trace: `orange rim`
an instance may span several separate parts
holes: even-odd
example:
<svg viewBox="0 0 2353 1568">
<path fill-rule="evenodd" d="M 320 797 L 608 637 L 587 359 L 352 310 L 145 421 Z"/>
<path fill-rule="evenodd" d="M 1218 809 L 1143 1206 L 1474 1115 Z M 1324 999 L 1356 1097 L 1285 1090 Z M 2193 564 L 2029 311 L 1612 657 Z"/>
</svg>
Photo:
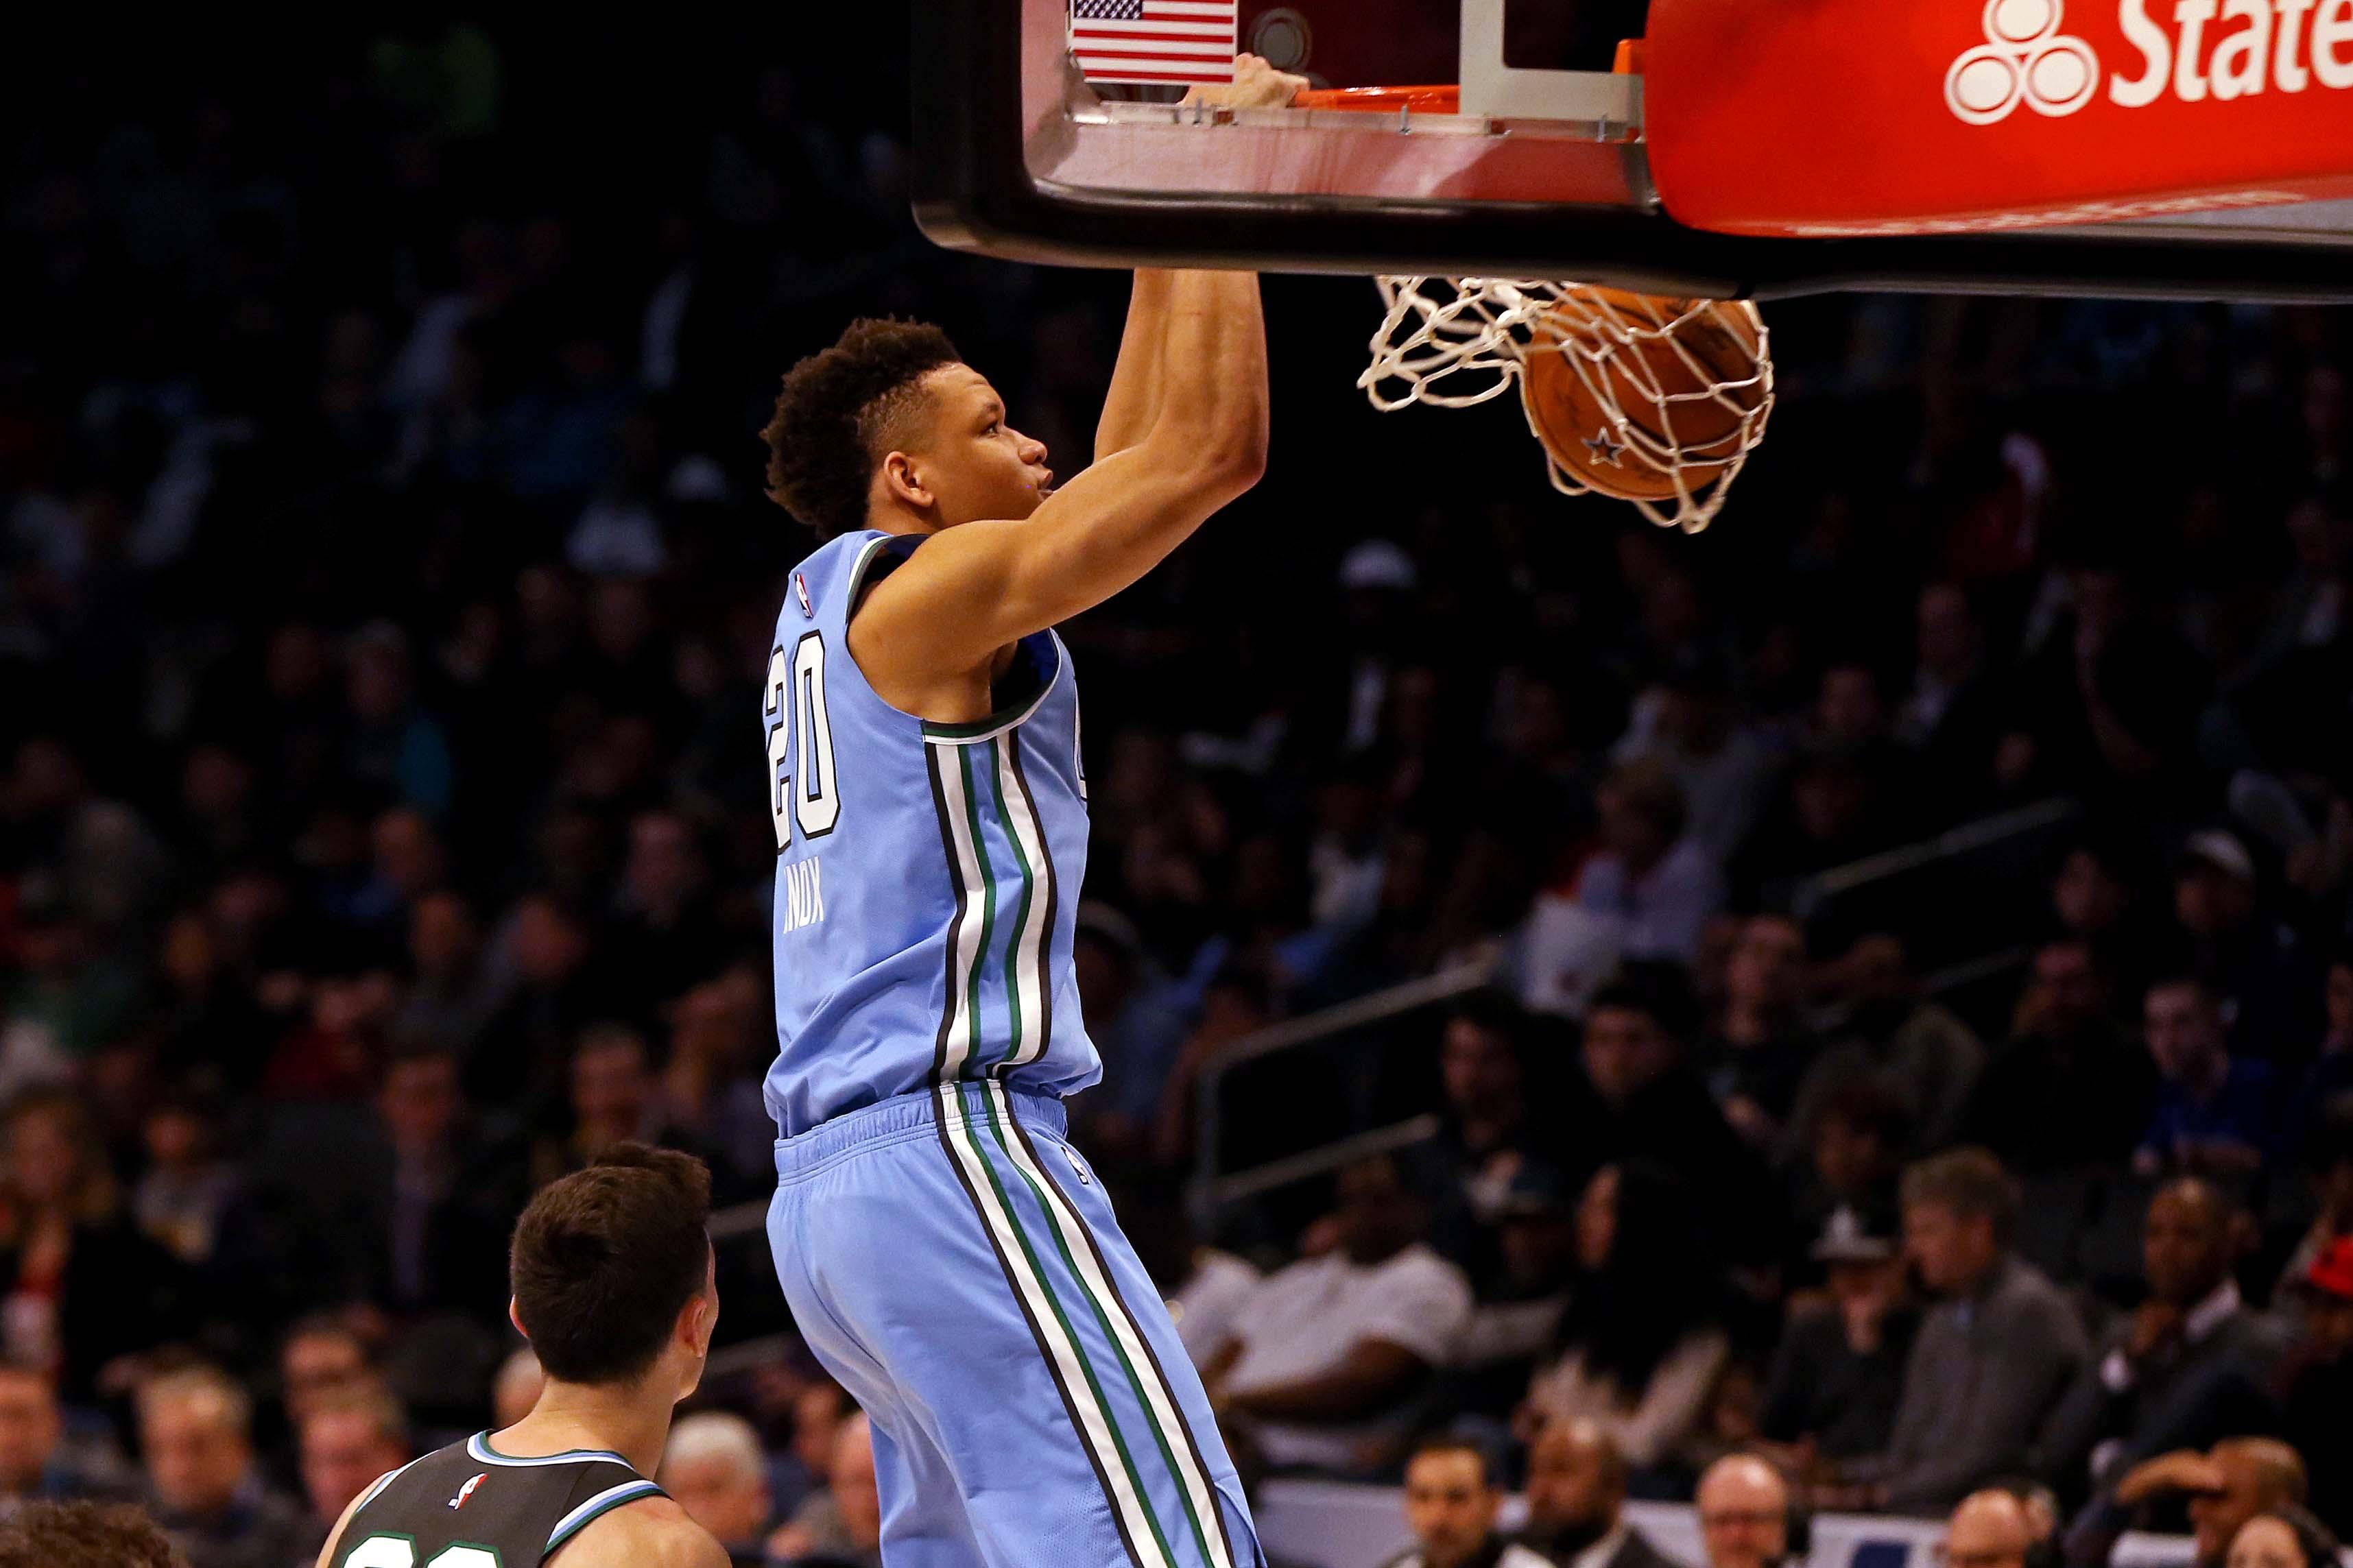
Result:
<svg viewBox="0 0 2353 1568">
<path fill-rule="evenodd" d="M 1383 112 L 1409 111 L 1417 113 L 1451 114 L 1460 113 L 1460 88 L 1455 84 L 1347 88 L 1302 90 L 1293 100 L 1293 107 L 1314 110 Z"/>
</svg>

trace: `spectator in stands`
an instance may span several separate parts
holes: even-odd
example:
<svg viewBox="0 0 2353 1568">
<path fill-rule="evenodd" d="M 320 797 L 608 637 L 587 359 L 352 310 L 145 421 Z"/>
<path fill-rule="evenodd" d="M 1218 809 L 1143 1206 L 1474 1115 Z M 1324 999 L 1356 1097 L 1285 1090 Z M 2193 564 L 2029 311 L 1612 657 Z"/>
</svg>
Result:
<svg viewBox="0 0 2353 1568">
<path fill-rule="evenodd" d="M 2295 1447 L 2307 1465 L 2315 1510 L 2334 1528 L 2353 1532 L 2353 1428 L 2347 1413 L 2353 1410 L 2353 1237 L 2339 1237 L 2315 1257 L 2297 1290 L 2303 1321 L 2302 1334 L 2281 1369 L 2283 1435 Z"/>
<path fill-rule="evenodd" d="M 1546 1426 L 1531 1446 L 1526 1482 L 1527 1521 L 1521 1540 L 1561 1568 L 1674 1568 L 1672 1562 L 1621 1517 L 1630 1480 L 1625 1461 L 1606 1432 L 1589 1421 L 1567 1421 Z"/>
<path fill-rule="evenodd" d="M 1873 1211 L 1841 1208 L 1833 1213 L 1810 1249 L 1810 1258 L 1826 1269 L 1828 1302 L 1793 1311 L 1777 1347 L 1758 1420 L 1766 1439 L 1837 1463 L 1883 1452 L 1891 1443 L 1919 1314 L 1909 1294 L 1906 1260 L 1890 1218 Z"/>
<path fill-rule="evenodd" d="M 396 1039 L 428 1043 L 464 1061 L 477 1049 L 498 1001 L 482 963 L 480 931 L 475 911 L 462 893 L 444 889 L 423 893 L 409 909 L 406 950 L 411 976 L 401 1004 L 390 1021 L 389 1033 Z"/>
<path fill-rule="evenodd" d="M 35 1089 L 20 1097 L 7 1111 L 6 1206 L 0 1213 L 0 1331 L 7 1357 L 56 1370 L 60 1395 L 69 1404 L 87 1402 L 100 1393 L 102 1373 L 116 1393 L 125 1379 L 127 1356 L 153 1346 L 179 1322 L 180 1280 L 174 1261 L 129 1224 L 103 1150 L 80 1100 L 64 1089 Z"/>
<path fill-rule="evenodd" d="M 843 1425 L 833 1446 L 826 1489 L 813 1496 L 790 1523 L 771 1539 L 767 1550 L 770 1559 L 809 1568 L 881 1568 L 880 1549 L 881 1521 L 871 1430 L 863 1414 L 852 1415 Z"/>
<path fill-rule="evenodd" d="M 1667 766 L 1688 807 L 1690 836 L 1717 865 L 1725 863 L 1746 839 L 1768 795 L 1779 762 L 1771 741 L 1756 727 L 1741 721 L 1730 689 L 1730 672 L 1721 656 L 1703 654 L 1674 660 L 1634 706 L 1632 725 L 1611 750 L 1614 762 L 1652 757 Z"/>
<path fill-rule="evenodd" d="M 501 1364 L 492 1382 L 492 1430 L 501 1430 L 520 1421 L 536 1404 L 544 1384 L 544 1375 L 536 1356 L 527 1344 L 512 1351 Z"/>
<path fill-rule="evenodd" d="M 1841 1209 L 1861 1215 L 1893 1215 L 1896 1212 L 1898 1183 L 1910 1141 L 1910 1120 L 1897 1093 L 1875 1077 L 1866 1074 L 1823 1093 L 1812 1114 L 1805 1163 L 1793 1176 L 1788 1214 L 1794 1255 L 1791 1279 L 1805 1282 L 1819 1277 L 1809 1250 Z"/>
<path fill-rule="evenodd" d="M 1486 1453 L 1473 1443 L 1442 1438 L 1423 1442 L 1408 1459 L 1404 1478 L 1404 1510 L 1416 1545 L 1391 1560 L 1386 1568 L 1552 1568 L 1548 1562 L 1523 1544 L 1504 1540 L 1494 1528 L 1502 1499 Z"/>
<path fill-rule="evenodd" d="M 2285 1504 L 2245 1522 L 2232 1541 L 2226 1561 L 2227 1568 L 2341 1568 L 2344 1549 L 2327 1525 L 2307 1510 Z"/>
<path fill-rule="evenodd" d="M 1699 1019 L 1687 978 L 1672 964 L 1629 963 L 1619 980 L 1595 994 L 1579 1053 L 1583 1073 L 1571 1082 L 1547 1128 L 1546 1149 L 1564 1170 L 1581 1174 L 1611 1161 L 1647 1160 L 1668 1165 L 1683 1176 L 1693 1191 L 1711 1196 L 1706 1246 L 1744 1261 L 1779 1251 L 1772 1223 L 1773 1205 L 1763 1163 L 1733 1131 L 1684 1055 Z"/>
<path fill-rule="evenodd" d="M 1773 1465 L 1753 1454 L 1735 1453 L 1717 1459 L 1701 1475 L 1694 1497 L 1707 1568 L 1779 1568 L 1790 1559 L 1791 1500 L 1786 1480 Z"/>
<path fill-rule="evenodd" d="M 1582 906 L 1617 925 L 1620 954 L 1628 960 L 1667 959 L 1687 963 L 1696 959 L 1706 923 L 1725 903 L 1722 869 L 1686 831 L 1683 795 L 1664 765 L 1648 758 L 1620 764 L 1606 777 L 1596 796 L 1600 849 L 1586 863 L 1578 878 L 1576 898 Z"/>
<path fill-rule="evenodd" d="M 1124 1232 L 1161 1297 L 1168 1305 L 1181 1341 L 1197 1368 L 1204 1365 L 1233 1338 L 1235 1316 L 1260 1281 L 1259 1272 L 1240 1257 L 1198 1242 L 1180 1184 L 1166 1173 L 1137 1171 L 1116 1183 L 1116 1208 Z"/>
<path fill-rule="evenodd" d="M 195 1568 L 282 1568 L 316 1542 L 310 1524 L 291 1503 L 264 1488 L 251 1462 L 249 1403 L 241 1388 L 218 1371 L 198 1367 L 158 1375 L 139 1387 L 137 1400 L 141 1451 L 147 1470 L 149 1500 L 157 1519 Z"/>
<path fill-rule="evenodd" d="M 0 1360 L 0 1514 L 6 1514 L 29 1502 L 111 1496 L 129 1489 L 111 1460 L 111 1449 L 68 1440 L 53 1383 L 42 1369 Z"/>
<path fill-rule="evenodd" d="M 2222 1568 L 2232 1539 L 2248 1520 L 2287 1505 L 2304 1505 L 2309 1491 L 2306 1468 L 2295 1447 L 2270 1437 L 2233 1437 L 2216 1444 L 2206 1454 L 2186 1449 L 2145 1461 L 2117 1481 L 2115 1496 L 2119 1506 L 2134 1510 L 2186 1496 L 2199 1568 Z M 2077 1542 L 2070 1541 L 2071 1562 L 2093 1561 L 2073 1555 Z"/>
<path fill-rule="evenodd" d="M 2326 1023 L 2315 1059 L 2307 1068 L 2295 1099 L 2296 1121 L 2293 1130 L 2299 1146 L 2309 1142 L 2319 1131 L 2332 1103 L 2353 1105 L 2353 951 L 2341 951 L 2332 958 L 2326 973 L 2323 994 Z"/>
<path fill-rule="evenodd" d="M 1948 1568 L 2026 1568 L 2033 1558 L 2039 1537 L 2036 1521 L 2028 1503 L 2010 1489 L 1995 1488 L 1974 1491 L 1960 1501 L 1949 1517 L 1939 1559 Z"/>
<path fill-rule="evenodd" d="M 189 1561 L 156 1523 L 130 1503 L 37 1502 L 17 1511 L 0 1526 L 0 1568 L 189 1568 Z"/>
<path fill-rule="evenodd" d="M 1532 1162 L 1521 1167 L 1503 1198 L 1496 1227 L 1502 1260 L 1500 1275 L 1476 1289 L 1476 1305 L 1456 1349 L 1450 1382 L 1452 1394 L 1467 1411 L 1502 1417 L 1524 1401 L 1538 1366 L 1556 1342 L 1561 1320 L 1579 1275 L 1579 1194 L 1568 1189 L 1556 1170 L 1546 1163 Z"/>
<path fill-rule="evenodd" d="M 2119 1163 L 2126 1159 L 2147 1131 L 2157 1089 L 2157 1072 L 2147 1050 L 2109 1015 L 2107 985 L 2089 941 L 2067 936 L 2037 950 L 2030 981 L 2013 1020 L 2011 1038 L 1987 1064 L 1962 1119 L 1961 1135 L 1990 1150 L 2010 1168 L 2027 1176 Z"/>
<path fill-rule="evenodd" d="M 2063 858 L 2051 887 L 2051 906 L 2061 941 L 2072 938 L 2084 942 L 2094 955 L 2094 965 L 2115 994 L 2139 996 L 2157 976 L 2150 965 L 2158 961 L 2165 943 L 2162 925 L 2136 893 L 2132 856 L 2122 845 L 2095 834 L 2073 846 Z"/>
<path fill-rule="evenodd" d="M 1925 1285 L 1940 1299 L 1928 1312 L 1915 1341 L 1890 1446 L 1883 1456 L 1844 1468 L 1862 1487 L 1833 1495 L 1832 1500 L 1917 1512 L 1941 1511 L 1991 1478 L 2024 1468 L 2034 1438 L 2086 1357 L 2083 1329 L 2072 1307 L 2047 1278 L 2010 1251 L 2021 1198 L 2017 1184 L 1989 1152 L 1963 1148 L 1933 1157 L 1906 1171 L 1902 1194 L 1905 1249 Z"/>
<path fill-rule="evenodd" d="M 2231 1047 L 2236 1055 L 2278 1062 L 2300 1056 L 2319 1033 L 2322 1013 L 2318 967 L 2290 927 L 2260 909 L 2255 866 L 2241 838 L 2225 829 L 2211 829 L 2192 834 L 2184 844 L 2176 868 L 2172 906 L 2187 953 L 2186 970 L 2201 982 L 2229 1016 Z"/>
<path fill-rule="evenodd" d="M 1493 1280 L 1502 1265 L 1495 1226 L 1512 1179 L 1530 1158 L 1534 1139 L 1528 1121 L 1523 1036 L 1529 1024 L 1515 1002 L 1502 994 L 1477 993 L 1457 1006 L 1440 1037 L 1440 1070 L 1444 1106 L 1440 1134 L 1415 1150 L 1410 1165 L 1414 1186 L 1431 1202 L 1430 1238 L 1433 1248 L 1463 1268 L 1477 1287 Z"/>
<path fill-rule="evenodd" d="M 1186 1016 L 1166 978 L 1144 946 L 1141 932 L 1127 916 L 1100 901 L 1087 900 L 1079 910 L 1073 939 L 1073 959 L 1084 1020 L 1104 1062 L 1104 1078 L 1097 1089 L 1071 1101 L 1071 1115 L 1087 1134 L 1089 1148 L 1140 1152 L 1157 1114 L 1162 1090 L 1186 1032 Z"/>
<path fill-rule="evenodd" d="M 147 1166 L 132 1193 L 130 1211 L 139 1230 L 185 1266 L 200 1268 L 210 1260 L 220 1227 L 243 1184 L 237 1169 L 217 1149 L 216 1119 L 210 1108 L 190 1095 L 171 1095 L 150 1107 L 142 1121 L 141 1136 Z"/>
<path fill-rule="evenodd" d="M 1974 1032 L 1947 1008 L 1918 996 L 1902 942 L 1890 934 L 1861 938 L 1830 970 L 1830 984 L 1847 996 L 1851 1011 L 1831 1044 L 1816 1058 L 1796 1094 L 1788 1152 L 1805 1148 L 1820 1102 L 1833 1089 L 1866 1076 L 1885 1086 L 1904 1106 L 1918 1150 L 1938 1149 L 1949 1143 L 1984 1064 L 1985 1053 Z"/>
<path fill-rule="evenodd" d="M 368 1385 L 374 1379 L 373 1359 L 366 1340 L 344 1315 L 322 1312 L 301 1319 L 288 1329 L 280 1344 L 279 1369 L 283 1407 L 288 1426 L 296 1429 L 322 1401 Z"/>
<path fill-rule="evenodd" d="M 1805 935 L 1798 922 L 1786 915 L 1760 914 L 1742 921 L 1726 963 L 1725 995 L 1704 1060 L 1708 1084 L 1728 1122 L 1756 1149 L 1769 1155 L 1782 1140 L 1802 1079 L 1821 1042 L 1804 1018 Z"/>
<path fill-rule="evenodd" d="M 1914 644 L 1915 665 L 1909 690 L 1896 707 L 1890 724 L 1891 735 L 1914 759 L 1908 774 L 1918 781 L 1925 798 L 1919 803 L 1923 827 L 1933 830 L 1987 809 L 1994 798 L 1993 754 L 2000 731 L 2000 700 L 1985 652 L 1984 636 L 1965 588 L 1950 582 L 1933 582 L 1922 588 L 1916 602 Z"/>
<path fill-rule="evenodd" d="M 1374 1473 L 1396 1462 L 1410 1400 L 1435 1368 L 1444 1365 L 1471 1312 L 1471 1291 L 1460 1270 L 1422 1244 L 1420 1207 L 1392 1161 L 1382 1157 L 1349 1166 L 1339 1174 L 1334 1225 L 1337 1246 L 1269 1276 L 1241 1302 L 1233 1318 L 1233 1338 L 1204 1375 L 1221 1408 L 1250 1424 L 1270 1464 L 1346 1474 Z"/>
<path fill-rule="evenodd" d="M 420 1044 L 398 1049 L 385 1067 L 375 1104 L 382 1137 L 361 1195 L 362 1209 L 350 1226 L 362 1298 L 404 1313 L 458 1308 L 489 1319 L 503 1302 L 502 1271 L 508 1226 L 520 1205 L 516 1190 L 506 1177 L 497 1152 L 469 1117 L 457 1059 L 444 1049 Z"/>
<path fill-rule="evenodd" d="M 702 1153 L 699 1140 L 666 1122 L 659 1081 L 653 1072 L 644 1038 L 632 1027 L 611 1024 L 590 1026 L 575 1047 L 567 1070 L 570 1128 L 565 1135 L 543 1137 L 533 1152 L 532 1178 L 534 1189 L 592 1163 L 601 1151 L 618 1142 L 636 1141 Z"/>
<path fill-rule="evenodd" d="M 321 1396 L 309 1406 L 297 1429 L 301 1479 L 311 1533 L 307 1549 L 315 1552 L 348 1505 L 380 1477 L 408 1463 L 416 1455 L 408 1435 L 406 1420 L 396 1401 L 379 1385 L 340 1389 Z"/>
<path fill-rule="evenodd" d="M 1579 1273 L 1556 1338 L 1553 1357 L 1530 1384 L 1522 1431 L 1582 1419 L 1599 1426 L 1630 1468 L 1646 1471 L 1665 1462 L 1694 1431 L 1732 1347 L 1723 1326 L 1712 1261 L 1695 1242 L 1700 1225 L 1692 1193 L 1673 1173 L 1646 1161 L 1606 1166 L 1588 1182 L 1576 1216 Z"/>
<path fill-rule="evenodd" d="M 2149 989 L 2143 1005 L 2147 1044 L 2160 1081 L 2151 1119 L 2135 1154 L 2135 1167 L 2146 1174 L 2168 1169 L 2198 1172 L 2241 1183 L 2260 1171 L 2275 1145 L 2274 1074 L 2267 1062 L 2230 1054 L 2220 998 L 2198 979 L 2187 976 L 2160 982 Z"/>
<path fill-rule="evenodd" d="M 2158 1453 L 2203 1446 L 2264 1423 L 2270 1414 L 2265 1386 L 2278 1348 L 2270 1324 L 2243 1306 L 2232 1269 L 2236 1258 L 2235 1210 L 2218 1187 L 2200 1178 L 2182 1176 L 2159 1188 L 2149 1203 L 2143 1227 L 2144 1273 L 2148 1294 L 2137 1310 L 2109 1330 L 2053 1415 L 2042 1441 L 2042 1472 L 2069 1492 L 2090 1486 L 2092 1508 L 2072 1529 L 2096 1529 L 2095 1516 L 2106 1515 L 2113 1532 L 2125 1528 L 2110 1497 L 2113 1484 L 2132 1468 Z"/>
<path fill-rule="evenodd" d="M 657 1479 L 691 1518 L 721 1542 L 735 1564 L 757 1568 L 764 1561 L 773 1505 L 766 1460 L 754 1428 L 741 1416 L 724 1410 L 706 1410 L 682 1417 L 672 1426 Z"/>
</svg>

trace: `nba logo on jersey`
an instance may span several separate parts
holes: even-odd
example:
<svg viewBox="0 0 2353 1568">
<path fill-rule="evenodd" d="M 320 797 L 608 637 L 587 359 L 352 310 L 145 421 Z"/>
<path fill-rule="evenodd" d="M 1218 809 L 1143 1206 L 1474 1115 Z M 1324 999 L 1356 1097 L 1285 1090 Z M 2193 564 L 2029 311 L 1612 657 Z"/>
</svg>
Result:
<svg viewBox="0 0 2353 1568">
<path fill-rule="evenodd" d="M 815 611 L 804 574 L 797 571 L 793 579 L 795 594 L 806 619 L 815 619 Z"/>
<path fill-rule="evenodd" d="M 486 1479 L 486 1473 L 477 1473 L 465 1482 L 457 1494 L 448 1501 L 447 1507 L 453 1510 L 460 1509 L 476 1489 Z"/>
</svg>

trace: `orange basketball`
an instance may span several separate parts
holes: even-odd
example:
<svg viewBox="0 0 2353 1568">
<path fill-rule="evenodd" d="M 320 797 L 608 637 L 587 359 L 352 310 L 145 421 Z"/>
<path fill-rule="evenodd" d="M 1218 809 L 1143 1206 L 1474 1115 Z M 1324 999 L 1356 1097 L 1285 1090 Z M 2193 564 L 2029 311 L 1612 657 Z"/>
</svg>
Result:
<svg viewBox="0 0 2353 1568">
<path fill-rule="evenodd" d="M 1524 359 L 1520 387 L 1530 425 L 1564 474 L 1579 485 L 1621 500 L 1662 501 L 1676 498 L 1678 469 L 1685 489 L 1695 493 L 1715 481 L 1746 447 L 1770 389 L 1762 368 L 1763 323 L 1753 305 L 1653 297 L 1596 286 L 1578 289 L 1546 312 Z"/>
</svg>

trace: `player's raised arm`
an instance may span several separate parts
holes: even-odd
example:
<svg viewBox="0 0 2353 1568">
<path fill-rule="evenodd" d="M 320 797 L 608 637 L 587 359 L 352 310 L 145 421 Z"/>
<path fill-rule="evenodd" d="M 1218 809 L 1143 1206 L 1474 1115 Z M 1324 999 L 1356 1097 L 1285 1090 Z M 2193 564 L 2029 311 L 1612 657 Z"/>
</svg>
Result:
<svg viewBox="0 0 2353 1568">
<path fill-rule="evenodd" d="M 1099 422 L 1093 459 L 1097 464 L 1140 443 L 1150 431 L 1158 416 L 1165 373 L 1163 355 L 1176 273 L 1166 269 L 1139 269 L 1135 275 L 1130 308 L 1113 376 Z"/>
<path fill-rule="evenodd" d="M 1249 274 L 1178 273 L 1170 284 L 1158 409 L 1143 438 L 1089 469 L 1022 518 L 980 520 L 942 529 L 872 593 L 853 624 L 851 649 L 871 679 L 911 680 L 979 668 L 1012 642 L 1099 604 L 1139 579 L 1213 513 L 1255 485 L 1267 460 L 1268 400 L 1264 333 L 1256 279 Z M 881 481 L 918 504 L 934 500 L 931 491 L 907 485 L 886 465 Z M 1001 410 L 984 407 L 974 416 L 1001 419 Z"/>
</svg>

